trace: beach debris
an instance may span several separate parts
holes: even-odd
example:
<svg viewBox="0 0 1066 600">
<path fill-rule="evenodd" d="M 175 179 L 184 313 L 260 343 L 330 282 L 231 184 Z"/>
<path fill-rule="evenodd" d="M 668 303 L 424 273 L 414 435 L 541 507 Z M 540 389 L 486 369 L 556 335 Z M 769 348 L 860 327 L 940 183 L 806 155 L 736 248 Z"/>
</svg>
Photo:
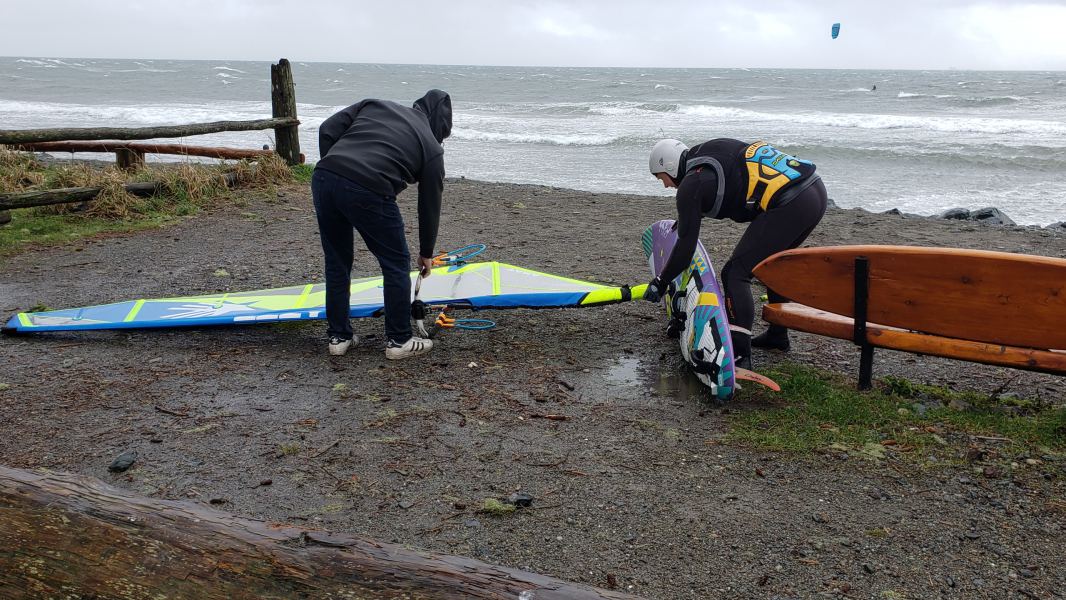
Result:
<svg viewBox="0 0 1066 600">
<path fill-rule="evenodd" d="M 533 504 L 534 497 L 527 493 L 523 492 L 514 492 L 507 499 L 503 500 L 504 503 L 512 505 L 519 508 L 524 508 L 529 507 Z"/>
<path fill-rule="evenodd" d="M 129 469 L 138 457 L 138 453 L 136 451 L 130 450 L 119 455 L 112 461 L 108 468 L 109 471 L 115 473 L 120 473 Z"/>
</svg>

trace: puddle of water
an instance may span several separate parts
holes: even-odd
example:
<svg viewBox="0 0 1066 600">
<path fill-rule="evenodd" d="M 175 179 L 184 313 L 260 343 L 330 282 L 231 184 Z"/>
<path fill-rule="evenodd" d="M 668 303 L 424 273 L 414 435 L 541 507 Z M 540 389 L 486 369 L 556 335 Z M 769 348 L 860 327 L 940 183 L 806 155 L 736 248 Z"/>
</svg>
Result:
<svg viewBox="0 0 1066 600">
<path fill-rule="evenodd" d="M 643 387 L 639 370 L 642 362 L 637 358 L 630 356 L 623 356 L 616 359 L 614 363 L 608 369 L 605 377 L 609 385 L 629 387 Z"/>
<path fill-rule="evenodd" d="M 656 396 L 685 402 L 709 398 L 710 392 L 691 371 L 687 364 L 668 365 L 661 368 L 657 365 L 645 365 L 640 359 L 632 356 L 619 356 L 607 369 L 605 379 L 608 386 L 650 391 Z"/>
</svg>

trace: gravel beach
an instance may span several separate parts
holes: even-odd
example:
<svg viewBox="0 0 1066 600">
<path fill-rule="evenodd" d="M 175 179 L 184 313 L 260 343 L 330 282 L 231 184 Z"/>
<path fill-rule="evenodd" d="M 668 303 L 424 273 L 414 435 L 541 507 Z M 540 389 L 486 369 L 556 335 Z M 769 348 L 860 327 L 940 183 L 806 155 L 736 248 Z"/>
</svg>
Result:
<svg viewBox="0 0 1066 600">
<path fill-rule="evenodd" d="M 920 468 L 896 459 L 870 460 L 841 451 L 800 456 L 757 451 L 723 441 L 731 414 L 753 409 L 743 392 L 727 407 L 715 407 L 687 373 L 658 305 L 632 302 L 593 309 L 494 311 L 495 331 L 447 331 L 424 361 L 395 364 L 383 359 L 381 320 L 356 321 L 361 343 L 344 357 L 327 357 L 323 322 L 189 330 L 93 332 L 0 338 L 0 454 L 8 467 L 78 472 L 151 497 L 197 500 L 248 517 L 333 530 L 464 556 L 657 599 L 851 597 L 856 598 L 1058 598 L 1066 591 L 1066 474 L 1061 457 L 1040 456 L 1012 471 L 975 472 L 981 464 Z M 292 185 L 273 193 L 239 191 L 234 202 L 152 231 L 101 236 L 47 248 L 31 248 L 0 263 L 0 307 L 4 316 L 39 305 L 61 308 L 124 300 L 279 287 L 321 280 L 321 251 L 308 187 Z M 439 248 L 488 243 L 485 258 L 602 283 L 639 284 L 650 278 L 639 235 L 650 222 L 675 216 L 671 198 L 599 194 L 544 187 L 451 180 L 446 185 Z M 831 208 L 806 245 L 873 243 L 959 247 L 1066 257 L 1066 236 L 1043 230 Z M 1066 398 L 1064 378 L 879 350 L 874 373 L 963 390 L 1044 398 Z M 860 353 L 850 343 L 794 333 L 792 353 L 755 353 L 756 369 L 790 361 L 855 376 Z M 705 220 L 701 237 L 716 266 L 723 265 L 744 226 Z M 502 517 L 478 512 L 484 500 L 517 492 L 532 495 L 533 504 Z M 373 256 L 357 244 L 355 275 L 379 273 Z M 108 473 L 109 462 L 128 449 L 139 457 L 126 473 Z M 415 242 L 415 191 L 399 198 Z"/>
</svg>

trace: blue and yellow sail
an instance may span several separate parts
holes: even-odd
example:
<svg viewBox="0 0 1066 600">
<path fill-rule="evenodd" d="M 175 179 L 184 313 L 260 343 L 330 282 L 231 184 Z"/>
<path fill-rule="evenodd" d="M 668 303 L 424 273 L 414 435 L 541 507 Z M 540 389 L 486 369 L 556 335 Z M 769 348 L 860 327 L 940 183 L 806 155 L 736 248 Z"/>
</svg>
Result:
<svg viewBox="0 0 1066 600">
<path fill-rule="evenodd" d="M 297 286 L 255 291 L 157 299 L 142 299 L 78 308 L 41 312 L 17 313 L 2 329 L 10 333 L 138 328 L 157 328 L 232 325 L 325 319 L 325 284 L 307 284 Z M 472 309 L 575 307 L 593 306 L 625 301 L 642 296 L 644 285 L 633 288 L 606 285 L 549 274 L 499 262 L 477 262 L 436 269 L 421 285 L 421 297 L 427 304 Z M 351 284 L 350 316 L 356 318 L 378 316 L 384 311 L 382 277 L 355 279 Z M 412 280 L 418 272 L 411 272 Z"/>
</svg>

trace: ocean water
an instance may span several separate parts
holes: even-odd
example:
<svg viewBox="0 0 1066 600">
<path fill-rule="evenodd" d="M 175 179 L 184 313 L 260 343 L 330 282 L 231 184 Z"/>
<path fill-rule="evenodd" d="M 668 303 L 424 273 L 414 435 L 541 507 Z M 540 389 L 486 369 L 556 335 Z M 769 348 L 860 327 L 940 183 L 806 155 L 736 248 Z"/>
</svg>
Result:
<svg viewBox="0 0 1066 600">
<path fill-rule="evenodd" d="M 874 71 L 823 70 L 558 68 L 307 63 L 293 60 L 303 150 L 310 161 L 317 160 L 317 126 L 333 112 L 368 96 L 409 103 L 434 86 L 452 94 L 455 112 L 453 134 L 445 143 L 447 174 L 489 181 L 539 184 L 600 192 L 669 195 L 647 171 L 647 151 L 661 137 L 676 137 L 691 145 L 716 137 L 761 140 L 816 163 L 836 204 L 882 212 L 892 208 L 930 216 L 950 208 L 997 206 L 1020 224 L 1042 225 L 1066 220 L 1066 72 Z M 270 117 L 269 62 L 67 59 L 0 57 L 0 129 L 76 126 L 140 126 Z M 274 143 L 269 131 L 216 134 L 183 140 L 187 143 L 255 148 Z"/>
</svg>

